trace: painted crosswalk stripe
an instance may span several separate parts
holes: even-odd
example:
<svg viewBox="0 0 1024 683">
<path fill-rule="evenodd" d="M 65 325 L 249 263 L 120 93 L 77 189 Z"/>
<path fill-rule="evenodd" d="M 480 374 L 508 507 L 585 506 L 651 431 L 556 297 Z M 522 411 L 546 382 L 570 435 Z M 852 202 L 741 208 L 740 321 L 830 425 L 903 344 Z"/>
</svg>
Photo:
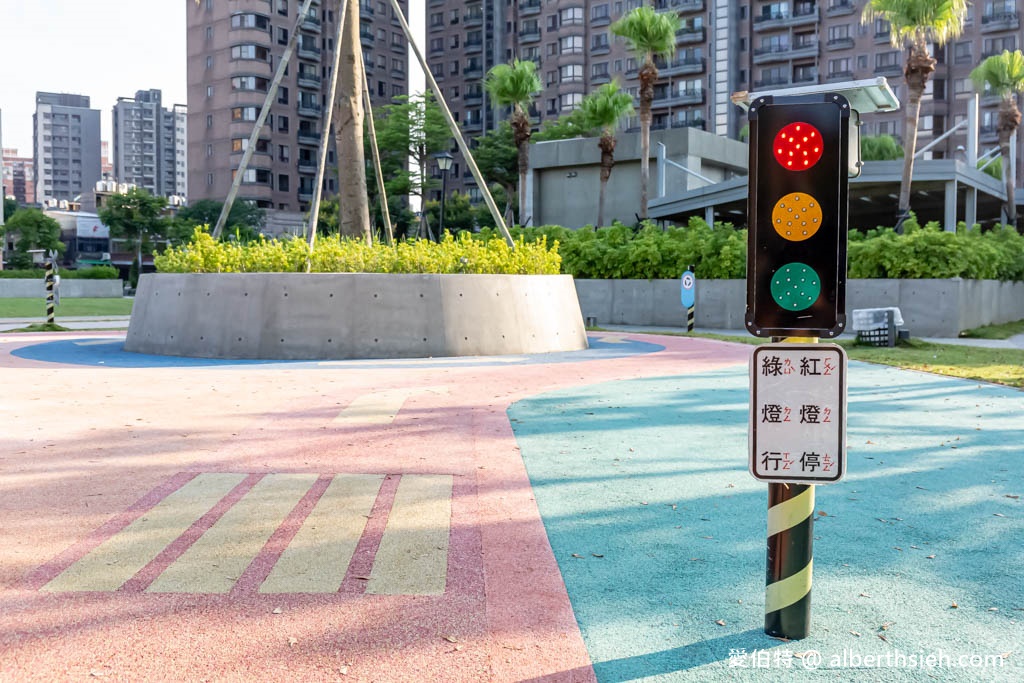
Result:
<svg viewBox="0 0 1024 683">
<path fill-rule="evenodd" d="M 317 474 L 271 474 L 264 477 L 147 588 L 147 592 L 196 593 L 227 593 L 295 506 L 318 479 Z"/>
<path fill-rule="evenodd" d="M 410 397 L 427 393 L 441 394 L 447 392 L 447 387 L 423 387 L 421 388 L 403 388 L 374 392 L 362 395 L 353 400 L 333 421 L 334 426 L 353 426 L 371 424 L 391 424 L 404 404 Z"/>
<path fill-rule="evenodd" d="M 77 591 L 114 591 L 143 568 L 234 488 L 246 478 L 245 474 L 211 473 L 199 475 L 164 499 L 141 517 L 107 540 L 45 585 L 41 590 L 54 592 Z"/>
<path fill-rule="evenodd" d="M 365 591 L 372 594 L 403 595 L 409 594 L 430 595 L 443 595 L 446 586 L 448 547 L 451 513 L 452 475 L 402 475 Z"/>
<path fill-rule="evenodd" d="M 340 474 L 335 476 L 326 490 L 280 557 L 270 574 L 259 589 L 259 593 L 332 593 L 339 590 L 354 552 L 364 529 L 384 477 L 372 474 Z"/>
</svg>

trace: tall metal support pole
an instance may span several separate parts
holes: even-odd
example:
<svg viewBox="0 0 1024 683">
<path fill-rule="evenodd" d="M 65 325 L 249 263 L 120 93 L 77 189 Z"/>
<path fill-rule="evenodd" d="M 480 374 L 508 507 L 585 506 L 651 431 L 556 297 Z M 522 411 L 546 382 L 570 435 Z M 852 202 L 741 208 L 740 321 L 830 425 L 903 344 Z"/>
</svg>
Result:
<svg viewBox="0 0 1024 683">
<path fill-rule="evenodd" d="M 45 283 L 47 295 L 46 300 L 47 323 L 52 325 L 55 321 L 55 268 L 53 255 L 48 255 L 45 265 Z"/>
<path fill-rule="evenodd" d="M 478 168 L 458 125 L 455 121 L 442 93 L 427 64 L 413 36 L 397 0 L 390 0 L 395 15 L 420 64 L 425 77 L 433 92 L 463 157 L 479 187 L 494 221 L 510 247 L 514 249 L 515 243 L 490 192 L 486 182 Z"/>
<path fill-rule="evenodd" d="M 445 225 L 445 204 L 448 169 L 442 169 L 442 192 L 440 202 L 439 228 L 437 241 L 439 242 L 444 239 Z"/>
<path fill-rule="evenodd" d="M 257 141 L 276 95 L 279 86 L 281 82 L 298 40 L 299 27 L 307 15 L 312 0 L 304 0 L 292 28 L 292 32 L 284 52 L 279 62 L 274 76 L 240 162 L 227 197 L 212 233 L 213 238 L 219 238 L 222 232 L 236 197 L 246 169 L 255 149 Z"/>
<path fill-rule="evenodd" d="M 323 116 L 320 145 L 318 156 L 318 165 L 311 203 L 307 229 L 309 251 L 311 255 L 315 243 L 325 169 L 329 143 L 334 99 L 338 77 L 342 40 L 348 6 L 348 2 L 342 2 L 338 18 L 333 65 L 330 76 L 331 80 L 329 87 L 328 104 Z M 307 273 L 311 268 L 311 263 L 307 261 Z"/>
<path fill-rule="evenodd" d="M 388 242 L 390 245 L 394 245 L 393 231 L 381 166 L 379 151 L 377 143 L 369 85 L 362 51 L 358 51 L 359 66 L 362 73 L 364 88 L 364 105 L 366 112 L 365 120 L 367 124 L 377 186 L 381 204 L 381 210 Z"/>
</svg>

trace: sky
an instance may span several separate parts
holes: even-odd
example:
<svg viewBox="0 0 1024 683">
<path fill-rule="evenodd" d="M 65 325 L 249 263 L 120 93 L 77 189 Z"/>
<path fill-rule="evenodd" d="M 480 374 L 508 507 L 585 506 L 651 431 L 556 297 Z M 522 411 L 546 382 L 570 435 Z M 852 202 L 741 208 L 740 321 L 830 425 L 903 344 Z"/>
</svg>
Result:
<svg viewBox="0 0 1024 683">
<path fill-rule="evenodd" d="M 111 141 L 111 111 L 118 97 L 133 97 L 137 90 L 161 89 L 164 106 L 187 103 L 185 20 L 186 6 L 194 0 L 0 0 L 0 111 L 2 115 L 2 143 L 4 148 L 17 148 L 21 156 L 32 156 L 32 119 L 37 91 L 79 94 L 89 96 L 91 108 L 101 110 L 102 140 Z M 410 0 L 413 32 L 422 35 L 422 0 Z M 410 76 L 417 75 L 418 69 L 410 63 Z"/>
</svg>

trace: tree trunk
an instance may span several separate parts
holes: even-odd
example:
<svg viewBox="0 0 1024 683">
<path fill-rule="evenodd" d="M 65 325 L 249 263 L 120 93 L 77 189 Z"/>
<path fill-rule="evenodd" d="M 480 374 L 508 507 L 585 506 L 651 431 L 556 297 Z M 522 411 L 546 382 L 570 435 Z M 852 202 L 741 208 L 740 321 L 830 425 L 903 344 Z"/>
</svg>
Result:
<svg viewBox="0 0 1024 683">
<path fill-rule="evenodd" d="M 648 200 L 650 137 L 652 118 L 651 108 L 654 97 L 654 86 L 658 73 L 652 58 L 649 54 L 638 74 L 640 82 L 639 95 L 639 113 L 641 128 L 641 192 L 639 216 L 641 220 L 647 219 L 648 209 Z"/>
<path fill-rule="evenodd" d="M 527 200 L 525 191 L 528 168 L 529 142 L 531 135 L 529 120 L 520 106 L 515 104 L 511 123 L 513 128 L 514 140 L 517 150 L 519 178 L 518 194 L 519 198 L 519 219 L 520 225 L 524 225 L 528 218 L 526 204 Z"/>
<path fill-rule="evenodd" d="M 598 145 L 601 150 L 600 181 L 598 214 L 596 227 L 600 228 L 604 225 L 606 193 L 608 181 L 614 164 L 614 151 L 616 144 L 616 140 L 613 135 L 606 132 L 600 138 Z"/>
<path fill-rule="evenodd" d="M 348 3 L 341 45 L 335 47 L 341 51 L 339 73 L 333 75 L 338 79 L 334 114 L 339 174 L 339 232 L 341 236 L 361 238 L 370 244 L 371 238 L 363 141 L 363 85 L 358 73 L 357 50 L 361 49 L 359 30 L 359 9 L 358 0 L 339 0 L 339 15 L 341 2 Z"/>
<path fill-rule="evenodd" d="M 1002 157 L 1002 165 L 1003 179 L 1005 184 L 1006 198 L 1005 212 L 1007 216 L 1008 223 L 1017 229 L 1017 219 L 1013 170 L 1010 160 L 1010 142 L 1013 132 L 1019 128 L 1022 118 L 1021 113 L 1017 108 L 1012 95 L 1000 103 L 997 125 L 1000 152 Z"/>
<path fill-rule="evenodd" d="M 902 223 L 906 220 L 910 207 L 910 197 L 914 158 L 916 153 L 917 131 L 921 101 L 927 80 L 935 68 L 936 61 L 929 55 L 925 46 L 912 45 L 905 70 L 905 79 L 908 89 L 908 101 L 905 111 L 904 134 L 904 163 L 898 203 L 897 232 L 902 234 Z"/>
</svg>

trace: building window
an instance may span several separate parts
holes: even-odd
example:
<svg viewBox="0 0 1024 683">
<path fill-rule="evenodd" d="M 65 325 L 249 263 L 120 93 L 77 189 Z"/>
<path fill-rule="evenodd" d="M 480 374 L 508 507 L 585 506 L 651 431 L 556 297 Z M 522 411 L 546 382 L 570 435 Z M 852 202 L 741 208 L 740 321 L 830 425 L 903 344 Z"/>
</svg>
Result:
<svg viewBox="0 0 1024 683">
<path fill-rule="evenodd" d="M 266 169 L 261 169 L 247 168 L 243 175 L 242 184 L 256 184 L 269 185 L 272 181 L 272 175 L 270 170 Z M 232 171 L 232 180 L 237 174 L 237 169 Z"/>
<path fill-rule="evenodd" d="M 206 175 L 206 185 L 211 187 L 214 183 L 214 176 L 211 172 Z"/>
<path fill-rule="evenodd" d="M 206 144 L 206 156 L 208 157 L 212 157 L 213 155 L 213 145 L 211 144 Z"/>
<path fill-rule="evenodd" d="M 278 190 L 284 192 L 289 191 L 290 183 L 290 177 L 286 174 L 278 174 Z"/>
<path fill-rule="evenodd" d="M 255 76 L 236 76 L 231 78 L 232 90 L 241 91 L 250 91 L 267 92 L 269 85 L 269 79 Z"/>
<path fill-rule="evenodd" d="M 248 138 L 234 138 L 232 141 L 232 153 L 240 153 L 245 151 L 248 146 Z M 256 153 L 269 154 L 270 150 L 270 141 L 263 139 L 256 140 L 256 145 L 254 151 Z"/>
<path fill-rule="evenodd" d="M 583 99 L 583 95 L 579 93 L 570 93 L 559 96 L 559 105 L 562 111 L 568 111 L 576 108 Z"/>
<path fill-rule="evenodd" d="M 213 126 L 213 118 L 212 114 L 207 114 L 206 119 L 206 127 L 208 128 L 212 128 Z"/>
<path fill-rule="evenodd" d="M 560 82 L 578 82 L 583 80 L 583 65 L 575 64 L 577 65 L 567 65 L 560 67 L 559 78 Z"/>
<path fill-rule="evenodd" d="M 277 43 L 281 45 L 287 45 L 289 36 L 288 29 L 281 27 L 277 27 Z"/>
<path fill-rule="evenodd" d="M 234 60 L 254 60 L 268 62 L 270 61 L 270 50 L 266 47 L 253 44 L 232 45 L 231 52 L 231 58 Z"/>
<path fill-rule="evenodd" d="M 278 91 L 277 102 L 281 104 L 288 104 L 289 98 L 288 88 L 283 86 L 279 86 Z"/>
<path fill-rule="evenodd" d="M 238 107 L 232 108 L 231 112 L 233 121 L 256 121 L 259 112 L 255 106 L 249 106 L 247 107 Z"/>
<path fill-rule="evenodd" d="M 606 3 L 593 6 L 591 12 L 591 20 L 595 21 L 610 20 L 609 5 Z"/>
<path fill-rule="evenodd" d="M 207 26 L 205 30 L 206 41 L 207 40 L 212 40 L 213 36 L 213 29 L 211 26 Z"/>
<path fill-rule="evenodd" d="M 214 86 L 210 85 L 208 85 L 206 89 L 206 97 L 212 97 L 214 93 Z"/>
<path fill-rule="evenodd" d="M 278 161 L 286 163 L 290 161 L 290 149 L 288 145 L 278 145 Z"/>
<path fill-rule="evenodd" d="M 568 36 L 559 39 L 559 52 L 562 54 L 582 54 L 584 50 L 583 40 L 583 36 Z"/>
<path fill-rule="evenodd" d="M 583 7 L 574 7 L 560 10 L 559 15 L 559 21 L 562 26 L 573 25 L 582 25 L 584 22 L 584 11 Z"/>
<path fill-rule="evenodd" d="M 279 115 L 278 118 L 278 126 L 277 130 L 280 132 L 287 132 L 289 129 L 289 120 L 287 116 Z"/>
<path fill-rule="evenodd" d="M 207 70 L 213 67 L 213 57 L 211 56 L 207 56 L 205 60 Z"/>
<path fill-rule="evenodd" d="M 268 17 L 264 15 L 251 13 L 236 13 L 231 16 L 231 30 L 248 29 L 270 31 L 270 21 Z"/>
</svg>

